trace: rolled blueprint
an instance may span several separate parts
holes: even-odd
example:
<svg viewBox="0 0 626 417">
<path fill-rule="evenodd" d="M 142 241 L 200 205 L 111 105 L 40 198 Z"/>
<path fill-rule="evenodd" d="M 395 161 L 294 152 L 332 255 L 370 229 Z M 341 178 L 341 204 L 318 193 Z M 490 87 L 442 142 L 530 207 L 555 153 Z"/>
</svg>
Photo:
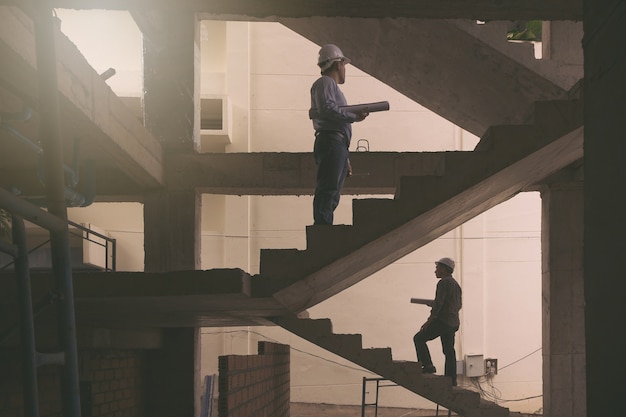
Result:
<svg viewBox="0 0 626 417">
<path fill-rule="evenodd" d="M 434 300 L 429 299 L 415 298 L 411 298 L 411 303 L 428 305 L 433 303 Z"/>
<path fill-rule="evenodd" d="M 366 110 L 371 113 L 371 112 L 388 111 L 390 108 L 388 101 L 382 101 L 378 102 L 360 104 L 343 106 L 339 107 L 354 113 L 361 111 Z"/>
<path fill-rule="evenodd" d="M 341 109 L 344 109 L 352 113 L 355 113 L 367 109 L 368 112 L 373 112 L 386 111 L 390 109 L 389 102 L 387 101 L 382 101 L 378 102 L 368 103 L 352 105 L 340 106 Z M 319 118 L 317 110 L 313 109 L 309 109 L 309 119 Z"/>
</svg>

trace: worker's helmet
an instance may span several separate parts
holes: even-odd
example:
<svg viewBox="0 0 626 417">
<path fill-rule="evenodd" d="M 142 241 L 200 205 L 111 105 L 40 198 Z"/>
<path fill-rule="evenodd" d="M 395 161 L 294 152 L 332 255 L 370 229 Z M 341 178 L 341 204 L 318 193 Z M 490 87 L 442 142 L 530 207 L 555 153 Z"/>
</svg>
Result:
<svg viewBox="0 0 626 417">
<path fill-rule="evenodd" d="M 444 257 L 435 262 L 437 264 L 442 264 L 447 266 L 452 270 L 450 271 L 454 271 L 455 267 L 455 263 L 454 260 L 448 257 Z"/>
<path fill-rule="evenodd" d="M 351 62 L 351 60 L 343 55 L 342 51 L 334 44 L 326 44 L 319 50 L 318 65 L 323 73 L 327 69 L 335 62 L 338 61 L 342 61 L 347 64 Z"/>
</svg>

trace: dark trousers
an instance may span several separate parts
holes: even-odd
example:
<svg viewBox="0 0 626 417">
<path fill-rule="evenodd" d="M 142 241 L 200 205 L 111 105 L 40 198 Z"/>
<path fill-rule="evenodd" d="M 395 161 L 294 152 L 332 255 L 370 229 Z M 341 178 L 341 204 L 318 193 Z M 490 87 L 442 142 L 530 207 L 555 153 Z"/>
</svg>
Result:
<svg viewBox="0 0 626 417">
<path fill-rule="evenodd" d="M 425 367 L 429 367 L 433 366 L 431 356 L 426 342 L 434 339 L 440 337 L 443 352 L 445 356 L 445 368 L 444 375 L 452 377 L 454 382 L 456 381 L 456 367 L 455 338 L 455 334 L 459 327 L 451 327 L 438 320 L 434 319 L 424 330 L 420 330 L 413 338 L 417 355 L 417 360 Z"/>
<path fill-rule="evenodd" d="M 317 182 L 313 204 L 313 208 L 314 224 L 333 224 L 334 212 L 339 203 L 341 192 L 348 170 L 348 160 L 349 154 L 347 141 L 341 133 L 329 131 L 321 131 L 316 136 L 314 147 L 314 155 L 317 168 Z"/>
</svg>

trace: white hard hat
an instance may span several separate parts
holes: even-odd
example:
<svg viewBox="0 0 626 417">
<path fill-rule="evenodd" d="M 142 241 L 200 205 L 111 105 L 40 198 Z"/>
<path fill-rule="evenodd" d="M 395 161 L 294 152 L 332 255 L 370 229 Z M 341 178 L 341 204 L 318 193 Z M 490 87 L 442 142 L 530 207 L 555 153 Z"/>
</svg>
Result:
<svg viewBox="0 0 626 417">
<path fill-rule="evenodd" d="M 319 50 L 318 65 L 322 72 L 329 68 L 333 62 L 339 61 L 343 61 L 347 64 L 351 62 L 351 60 L 343 55 L 342 51 L 334 44 L 326 44 Z"/>
<path fill-rule="evenodd" d="M 455 269 L 455 264 L 454 260 L 448 257 L 444 257 L 435 262 L 437 264 L 442 264 L 447 266 L 453 270 Z"/>
</svg>

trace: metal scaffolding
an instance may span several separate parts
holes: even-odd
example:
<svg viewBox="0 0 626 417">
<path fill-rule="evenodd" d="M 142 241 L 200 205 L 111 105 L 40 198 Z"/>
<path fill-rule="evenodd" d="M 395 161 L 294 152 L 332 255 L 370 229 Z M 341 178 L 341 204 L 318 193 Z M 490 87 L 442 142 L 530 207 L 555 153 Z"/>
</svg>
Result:
<svg viewBox="0 0 626 417">
<path fill-rule="evenodd" d="M 24 408 L 26 417 L 39 417 L 36 367 L 45 363 L 62 363 L 61 385 L 63 417 L 80 417 L 81 413 L 73 286 L 66 201 L 60 128 L 54 27 L 52 7 L 49 0 L 38 0 L 32 8 L 33 13 L 39 94 L 40 132 L 44 169 L 46 180 L 46 198 L 47 212 L 32 204 L 22 200 L 4 189 L 0 189 L 0 207 L 12 214 L 12 244 L 2 244 L 0 249 L 12 255 L 15 260 L 15 274 L 17 281 L 22 360 L 24 379 Z M 56 289 L 60 295 L 56 304 L 59 353 L 43 354 L 36 352 L 33 310 L 24 223 L 23 218 L 49 230 L 52 255 L 52 266 Z"/>
</svg>

